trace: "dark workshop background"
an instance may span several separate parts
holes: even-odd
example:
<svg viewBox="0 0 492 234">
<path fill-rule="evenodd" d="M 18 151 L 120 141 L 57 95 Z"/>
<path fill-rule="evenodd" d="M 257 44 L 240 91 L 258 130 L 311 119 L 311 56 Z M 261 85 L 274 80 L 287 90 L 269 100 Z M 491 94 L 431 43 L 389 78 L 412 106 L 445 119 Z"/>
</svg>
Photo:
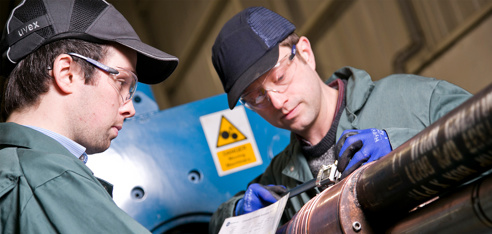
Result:
<svg viewBox="0 0 492 234">
<path fill-rule="evenodd" d="M 317 69 L 323 79 L 327 79 L 336 69 L 347 65 L 366 70 L 376 80 L 393 73 L 413 73 L 445 80 L 458 85 L 474 94 L 492 82 L 492 0 L 108 0 L 128 19 L 144 42 L 178 57 L 180 61 L 178 68 L 167 81 L 152 87 L 160 110 L 223 93 L 223 88 L 211 62 L 211 48 L 217 34 L 224 23 L 236 13 L 249 6 L 264 6 L 279 13 L 296 24 L 298 34 L 308 36 L 315 50 Z M 9 15 L 9 9 L 21 0 L 0 0 L 0 19 L 3 28 Z"/>
</svg>

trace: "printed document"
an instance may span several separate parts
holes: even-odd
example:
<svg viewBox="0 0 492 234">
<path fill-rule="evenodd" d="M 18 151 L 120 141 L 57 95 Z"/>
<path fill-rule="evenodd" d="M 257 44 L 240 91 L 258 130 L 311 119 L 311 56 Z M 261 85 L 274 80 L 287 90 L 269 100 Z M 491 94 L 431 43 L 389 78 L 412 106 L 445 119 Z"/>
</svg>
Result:
<svg viewBox="0 0 492 234">
<path fill-rule="evenodd" d="M 263 208 L 250 213 L 238 216 L 232 217 L 227 218 L 224 222 L 219 233 L 220 234 L 259 234 L 257 233 L 274 234 L 277 229 L 283 212 L 287 201 L 289 197 L 289 193 L 275 203 Z"/>
</svg>

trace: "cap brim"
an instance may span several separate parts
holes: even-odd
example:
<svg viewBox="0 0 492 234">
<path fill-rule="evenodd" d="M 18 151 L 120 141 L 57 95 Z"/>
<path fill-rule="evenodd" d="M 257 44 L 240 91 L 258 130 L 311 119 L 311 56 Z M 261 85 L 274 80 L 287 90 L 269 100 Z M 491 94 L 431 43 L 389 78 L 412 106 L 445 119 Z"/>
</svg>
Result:
<svg viewBox="0 0 492 234">
<path fill-rule="evenodd" d="M 93 22 L 91 27 L 84 33 L 86 33 L 98 39 L 102 40 L 113 41 L 138 52 L 136 71 L 140 82 L 148 84 L 155 84 L 163 81 L 174 71 L 178 63 L 178 58 L 175 57 L 142 42 L 127 20 L 111 5 L 109 5 L 104 12 L 99 15 L 98 19 Z"/>
<path fill-rule="evenodd" d="M 237 80 L 231 88 L 227 95 L 228 99 L 229 108 L 232 109 L 235 107 L 240 97 L 245 89 L 252 83 L 267 72 L 274 67 L 278 60 L 279 54 L 279 45 L 275 45 L 272 49 L 268 51 L 259 59 L 248 68 Z"/>
<path fill-rule="evenodd" d="M 171 75 L 176 68 L 179 61 L 177 57 L 168 54 L 149 45 L 145 44 L 138 40 L 130 39 L 118 39 L 114 42 L 116 42 L 134 50 L 138 52 L 137 63 L 136 71 L 139 78 L 139 82 L 150 84 L 156 84 L 163 81 Z"/>
</svg>

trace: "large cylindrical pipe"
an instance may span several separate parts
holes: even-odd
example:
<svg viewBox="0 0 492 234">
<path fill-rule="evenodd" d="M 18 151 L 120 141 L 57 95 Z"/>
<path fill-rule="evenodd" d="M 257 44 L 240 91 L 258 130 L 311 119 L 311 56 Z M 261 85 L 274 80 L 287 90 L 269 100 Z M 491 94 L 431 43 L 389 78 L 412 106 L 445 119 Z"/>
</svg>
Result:
<svg viewBox="0 0 492 234">
<path fill-rule="evenodd" d="M 371 233 L 375 232 L 372 226 L 366 218 L 357 201 L 355 190 L 355 185 L 363 170 L 374 163 L 370 163 L 358 169 L 348 176 L 345 179 L 320 193 L 303 206 L 291 220 L 278 229 L 276 233 L 301 234 L 348 233 Z"/>
<path fill-rule="evenodd" d="M 365 170 L 357 183 L 357 198 L 363 210 L 367 212 L 378 213 L 390 210 L 394 213 L 390 215 L 395 216 L 395 212 L 405 213 L 418 205 L 481 175 L 484 172 L 492 168 L 492 85 L 489 86 L 412 138 L 373 165 Z"/>
<path fill-rule="evenodd" d="M 435 234 L 444 233 L 492 233 L 492 175 L 489 175 L 483 179 L 470 184 L 449 195 L 439 199 L 413 212 L 397 223 L 393 226 L 387 229 L 386 233 L 431 233 Z"/>
<path fill-rule="evenodd" d="M 339 183 L 327 189 L 311 200 L 287 223 L 278 229 L 277 233 L 369 233 L 382 231 L 402 216 L 418 205 L 451 191 L 466 182 L 481 175 L 492 168 L 492 84 L 421 132 L 380 160 L 361 167 Z M 386 222 L 376 222 L 382 219 Z"/>
</svg>

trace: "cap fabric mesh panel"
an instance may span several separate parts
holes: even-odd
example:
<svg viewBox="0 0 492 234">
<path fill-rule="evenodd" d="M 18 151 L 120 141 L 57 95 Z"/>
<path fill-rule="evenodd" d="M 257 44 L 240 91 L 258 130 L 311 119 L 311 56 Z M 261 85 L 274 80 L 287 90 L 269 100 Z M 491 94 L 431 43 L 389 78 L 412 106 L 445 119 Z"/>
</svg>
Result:
<svg viewBox="0 0 492 234">
<path fill-rule="evenodd" d="M 70 31 L 78 31 L 82 32 L 86 30 L 94 21 L 99 15 L 101 11 L 105 9 L 108 6 L 104 2 L 96 0 L 76 0 L 74 3 L 74 7 L 72 16 L 70 24 Z"/>
<path fill-rule="evenodd" d="M 19 10 L 15 12 L 14 17 L 15 17 L 23 22 L 27 22 L 41 15 L 47 14 L 46 13 L 46 9 L 43 3 L 35 1 L 31 4 L 35 5 L 35 7 L 27 7 L 27 11 L 23 10 Z M 54 32 L 51 26 L 33 32 L 44 38 L 48 38 L 50 36 L 54 34 Z M 19 7 L 23 9 L 24 6 Z"/>
<path fill-rule="evenodd" d="M 19 7 L 21 8 L 15 12 L 14 16 L 23 22 L 27 22 L 41 15 L 47 14 L 46 13 L 46 9 L 43 3 L 39 1 L 33 1 L 30 6 L 26 8 L 26 6 L 24 5 Z M 27 10 L 23 9 L 25 8 L 29 10 Z"/>
<path fill-rule="evenodd" d="M 266 45 L 270 48 L 276 45 L 280 40 L 285 38 L 279 38 L 279 36 L 285 31 L 286 25 L 290 25 L 290 23 L 287 19 L 280 17 L 275 13 L 271 11 L 264 8 L 255 8 L 250 12 L 250 16 L 248 20 L 248 23 L 254 32 L 263 40 Z M 264 22 L 268 22 L 267 24 Z"/>
</svg>

